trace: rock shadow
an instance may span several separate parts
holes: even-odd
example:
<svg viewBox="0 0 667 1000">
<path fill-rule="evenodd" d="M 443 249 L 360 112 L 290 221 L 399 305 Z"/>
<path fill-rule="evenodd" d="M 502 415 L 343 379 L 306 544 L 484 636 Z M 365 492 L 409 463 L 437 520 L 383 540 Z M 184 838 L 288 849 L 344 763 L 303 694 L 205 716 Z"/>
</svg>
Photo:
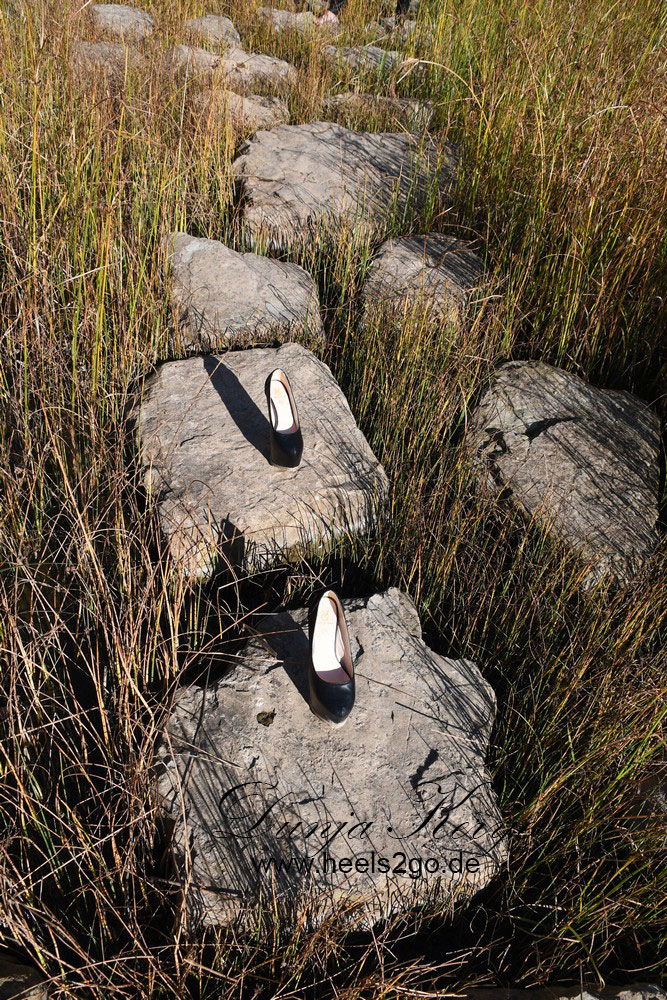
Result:
<svg viewBox="0 0 667 1000">
<path fill-rule="evenodd" d="M 305 702 L 310 705 L 307 676 L 310 650 L 308 637 L 302 626 L 298 624 L 288 611 L 272 615 L 262 615 L 259 621 L 259 636 L 269 647 L 274 654 L 287 675 Z"/>
<path fill-rule="evenodd" d="M 249 395 L 236 375 L 226 366 L 222 360 L 213 355 L 208 355 L 203 358 L 203 367 L 208 374 L 212 384 L 245 439 L 270 463 L 270 428 L 269 421 Z"/>
</svg>

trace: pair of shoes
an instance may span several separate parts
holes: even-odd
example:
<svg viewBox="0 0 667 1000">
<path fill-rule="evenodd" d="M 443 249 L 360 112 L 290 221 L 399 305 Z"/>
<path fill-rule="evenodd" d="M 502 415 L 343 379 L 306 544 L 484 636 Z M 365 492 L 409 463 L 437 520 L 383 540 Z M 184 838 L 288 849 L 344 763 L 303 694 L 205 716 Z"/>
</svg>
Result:
<svg viewBox="0 0 667 1000">
<path fill-rule="evenodd" d="M 265 382 L 265 392 L 269 414 L 270 432 L 270 460 L 272 465 L 290 468 L 298 467 L 303 451 L 303 442 L 297 409 L 288 377 L 280 368 L 270 373 Z"/>
<path fill-rule="evenodd" d="M 326 590 L 311 606 L 308 619 L 310 651 L 309 670 L 309 693 L 311 710 L 322 719 L 338 726 L 344 724 L 352 709 L 355 699 L 355 678 L 347 626 L 341 601 L 333 590 Z"/>
<path fill-rule="evenodd" d="M 314 713 L 335 725 L 342 725 L 347 719 L 355 701 L 355 680 L 347 626 L 341 602 L 333 590 L 326 590 L 313 604 L 309 613 L 309 640 L 310 644 L 309 683 L 310 706 Z M 266 379 L 265 388 L 270 424 L 270 464 L 291 468 L 298 466 L 302 457 L 303 445 L 297 408 L 288 377 L 282 369 L 275 369 Z"/>
</svg>

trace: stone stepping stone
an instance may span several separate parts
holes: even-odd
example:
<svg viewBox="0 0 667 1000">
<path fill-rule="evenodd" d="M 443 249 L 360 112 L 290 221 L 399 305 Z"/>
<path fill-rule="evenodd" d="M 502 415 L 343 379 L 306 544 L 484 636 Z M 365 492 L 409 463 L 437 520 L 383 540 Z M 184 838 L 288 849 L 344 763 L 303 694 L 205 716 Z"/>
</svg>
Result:
<svg viewBox="0 0 667 1000">
<path fill-rule="evenodd" d="M 508 858 L 500 814 L 484 762 L 496 709 L 494 693 L 473 662 L 440 657 L 423 643 L 418 613 L 407 595 L 393 589 L 369 598 L 344 601 L 356 671 L 356 703 L 345 725 L 334 728 L 311 714 L 307 700 L 308 641 L 305 609 L 256 617 L 250 625 L 254 636 L 239 653 L 233 671 L 222 679 L 178 691 L 160 752 L 163 767 L 157 790 L 175 825 L 172 844 L 191 916 L 206 926 L 252 923 L 252 906 L 276 891 L 282 915 L 288 920 L 293 899 L 311 895 L 315 919 L 326 919 L 339 901 L 363 904 L 351 921 L 367 926 L 395 912 L 431 901 L 469 896 L 488 883 Z M 271 858 L 292 861 L 291 869 L 271 868 Z M 312 859 L 310 874 L 302 868 Z"/>
<path fill-rule="evenodd" d="M 366 320 L 375 310 L 394 311 L 401 316 L 418 305 L 427 309 L 430 319 L 443 319 L 456 327 L 460 326 L 472 293 L 482 285 L 484 277 L 483 261 L 470 249 L 469 244 L 448 236 L 433 234 L 426 236 L 414 236 L 389 240 L 382 246 L 369 267 L 361 295 L 363 314 Z"/>
<path fill-rule="evenodd" d="M 355 72 L 360 72 L 370 75 L 377 75 L 383 73 L 390 73 L 403 59 L 401 52 L 383 49 L 371 44 L 361 46 L 344 46 L 328 45 L 323 47 L 322 52 L 326 62 L 335 67 L 343 67 Z"/>
<path fill-rule="evenodd" d="M 120 43 L 73 40 L 69 45 L 68 60 L 70 69 L 75 76 L 85 78 L 92 76 L 100 76 L 108 83 L 114 86 L 122 85 L 128 72 L 142 71 L 145 67 L 145 59 L 135 48 Z"/>
<path fill-rule="evenodd" d="M 341 535 L 347 537 L 367 531 L 388 490 L 386 475 L 357 426 L 345 398 L 327 366 L 301 345 L 290 343 L 276 349 L 256 349 L 166 363 L 159 368 L 147 386 L 137 419 L 140 458 L 148 491 L 158 499 L 160 521 L 174 558 L 189 575 L 207 579 L 228 561 L 252 571 L 265 570 L 315 549 L 327 552 Z M 298 407 L 304 443 L 303 460 L 297 469 L 276 468 L 269 464 L 269 430 L 264 393 L 264 380 L 274 368 L 283 368 L 290 378 Z"/>
<path fill-rule="evenodd" d="M 88 8 L 88 14 L 95 29 L 121 39 L 137 41 L 146 39 L 152 35 L 155 26 L 153 19 L 147 12 L 131 6 L 116 4 L 94 4 Z"/>
<path fill-rule="evenodd" d="M 409 206 L 421 208 L 435 191 L 441 199 L 447 192 L 458 170 L 459 157 L 458 148 L 448 143 L 440 147 L 430 140 L 420 140 L 407 133 L 375 133 L 357 132 L 327 121 L 296 126 L 285 125 L 258 134 L 242 146 L 232 169 L 244 192 L 243 222 L 252 241 L 266 239 L 272 248 L 284 249 L 295 243 L 314 238 L 323 226 L 349 228 L 355 236 L 373 236 L 386 225 L 395 209 L 400 216 Z"/>
<path fill-rule="evenodd" d="M 646 404 L 628 392 L 597 389 L 576 376 L 541 362 L 511 362 L 502 366 L 474 412 L 469 424 L 468 445 L 479 478 L 495 491 L 510 494 L 524 510 L 546 522 L 567 545 L 578 551 L 591 566 L 584 584 L 588 588 L 608 575 L 625 584 L 633 577 L 657 543 L 660 430 L 659 420 Z"/>
<path fill-rule="evenodd" d="M 276 97 L 268 97 L 254 94 L 243 96 L 223 88 L 217 87 L 203 90 L 194 94 L 192 98 L 192 109 L 208 124 L 225 120 L 229 117 L 237 130 L 249 134 L 253 133 L 261 129 L 268 129 L 289 121 L 290 113 L 286 102 Z"/>
<path fill-rule="evenodd" d="M 328 23 L 318 24 L 315 15 L 310 11 L 303 11 L 295 13 L 287 10 L 263 6 L 257 9 L 257 15 L 278 35 L 288 32 L 294 32 L 301 35 L 324 34 L 330 36 L 336 36 L 339 32 L 339 26 L 334 23 Z"/>
<path fill-rule="evenodd" d="M 323 340 L 325 335 L 321 319 L 317 286 L 309 274 L 301 266 L 250 253 L 239 253 L 218 241 L 193 237 L 183 233 L 173 233 L 169 238 L 169 266 L 172 278 L 171 293 L 179 324 L 179 338 L 183 346 L 205 352 L 226 347 L 247 347 L 254 344 L 264 344 L 300 336 Z"/>
<path fill-rule="evenodd" d="M 296 83 L 297 75 L 295 68 L 283 60 L 262 54 L 247 53 L 241 49 L 231 47 L 219 54 L 213 53 L 203 49 L 181 44 L 172 46 L 167 53 L 166 59 L 168 72 L 175 75 L 186 74 L 208 82 L 217 77 L 233 90 L 265 86 L 280 88 L 292 87 Z"/>
<path fill-rule="evenodd" d="M 191 18 L 186 21 L 186 29 L 191 36 L 200 41 L 207 43 L 231 45 L 231 46 L 241 48 L 241 38 L 231 19 L 225 15 L 208 15 Z"/>
<path fill-rule="evenodd" d="M 428 129 L 433 115 L 433 104 L 429 101 L 423 102 L 415 99 L 394 97 L 365 93 L 346 92 L 325 98 L 321 104 L 326 114 L 355 118 L 370 114 L 380 115 L 389 120 L 392 125 L 407 127 L 413 131 L 424 131 Z"/>
</svg>

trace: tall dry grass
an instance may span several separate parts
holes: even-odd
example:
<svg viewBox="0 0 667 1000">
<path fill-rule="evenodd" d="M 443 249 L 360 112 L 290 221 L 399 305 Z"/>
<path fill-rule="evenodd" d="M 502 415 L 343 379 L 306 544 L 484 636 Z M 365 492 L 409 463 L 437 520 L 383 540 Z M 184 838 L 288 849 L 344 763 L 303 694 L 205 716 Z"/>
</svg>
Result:
<svg viewBox="0 0 667 1000">
<path fill-rule="evenodd" d="M 56 995 L 197 996 L 400 996 L 481 982 L 600 981 L 656 975 L 665 949 L 664 819 L 654 792 L 665 779 L 665 547 L 628 589 L 581 592 L 582 567 L 536 525 L 474 489 L 463 458 L 462 437 L 468 412 L 502 360 L 540 357 L 604 386 L 631 389 L 664 413 L 664 374 L 659 354 L 667 317 L 665 11 L 656 0 L 557 2 L 445 0 L 419 16 L 434 23 L 425 78 L 411 70 L 397 89 L 435 101 L 438 127 L 465 150 L 465 170 L 453 209 L 421 224 L 471 238 L 485 258 L 492 282 L 460 337 L 413 316 L 396 330 L 380 319 L 361 332 L 355 302 L 371 248 L 343 241 L 297 255 L 318 278 L 329 338 L 324 352 L 394 486 L 390 514 L 368 543 L 259 579 L 192 589 L 169 563 L 153 509 L 142 494 L 126 416 L 147 372 L 168 355 L 170 311 L 164 288 L 162 238 L 176 228 L 242 245 L 229 170 L 239 138 L 225 123 L 208 130 L 189 116 L 186 88 L 164 79 L 155 44 L 147 73 L 130 75 L 120 95 L 74 80 L 66 66 L 67 45 L 82 29 L 76 3 L 14 2 L 15 14 L 0 13 L 0 365 L 0 633 L 2 704 L 0 719 L 0 942 L 37 963 L 52 979 Z M 174 883 L 149 768 L 175 685 L 210 654 L 223 660 L 236 650 L 236 622 L 253 606 L 306 599 L 317 581 L 340 584 L 349 594 L 392 584 L 406 589 L 418 604 L 429 642 L 442 651 L 475 659 L 498 692 L 499 710 L 492 755 L 496 789 L 513 836 L 510 869 L 476 904 L 455 914 L 410 914 L 366 939 L 351 937 L 336 918 L 316 930 L 286 928 L 264 913 L 252 941 L 226 932 L 192 941 Z M 248 45 L 292 59 L 301 77 L 290 104 L 294 123 L 320 117 L 320 96 L 352 86 L 322 66 L 316 41 L 271 37 L 247 5 L 235 0 L 229 8 Z M 185 17 L 204 12 L 201 3 L 153 3 L 161 39 L 179 39 Z M 383 5 L 350 1 L 345 25 L 353 42 Z"/>
</svg>

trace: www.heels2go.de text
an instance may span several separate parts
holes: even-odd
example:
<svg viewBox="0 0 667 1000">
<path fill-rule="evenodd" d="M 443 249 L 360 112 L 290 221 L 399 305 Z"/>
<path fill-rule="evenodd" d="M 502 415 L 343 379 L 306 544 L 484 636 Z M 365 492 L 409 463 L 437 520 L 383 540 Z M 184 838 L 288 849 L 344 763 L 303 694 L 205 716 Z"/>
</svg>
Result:
<svg viewBox="0 0 667 1000">
<path fill-rule="evenodd" d="M 340 874 L 382 874 L 417 879 L 436 874 L 454 876 L 477 873 L 480 867 L 479 858 L 460 851 L 446 858 L 426 857 L 410 857 L 400 850 L 388 856 L 378 855 L 373 851 L 368 855 L 335 858 L 325 855 L 311 857 L 303 856 L 276 856 L 272 855 L 261 858 L 251 857 L 251 864 L 259 874 L 304 874 L 319 873 L 323 875 Z"/>
</svg>

